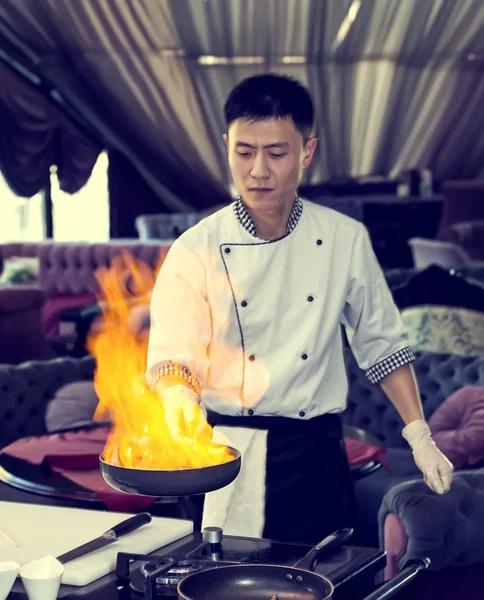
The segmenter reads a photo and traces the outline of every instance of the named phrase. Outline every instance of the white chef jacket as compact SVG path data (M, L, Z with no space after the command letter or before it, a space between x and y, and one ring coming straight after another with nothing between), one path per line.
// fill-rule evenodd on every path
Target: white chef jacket
M357 362L371 380L376 382L394 369L413 360L403 322L373 251L366 228L360 223L334 210L301 199L303 209L294 229L280 240L264 241L249 233L233 204L200 221L174 242L160 271L153 291L150 310L151 322L148 355L148 376L160 365L169 361L188 367L199 378L202 388L202 403L208 409L226 415L275 415L306 420L326 413L338 413L346 408L348 385L343 353L342 324L345 330Z

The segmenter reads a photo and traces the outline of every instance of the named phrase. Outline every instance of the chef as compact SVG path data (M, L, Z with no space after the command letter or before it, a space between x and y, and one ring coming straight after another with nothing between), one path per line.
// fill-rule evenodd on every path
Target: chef
M365 226L333 210L303 200L297 192L303 170L310 166L318 143L313 134L313 104L307 89L291 77L267 74L246 78L231 91L224 108L227 131L224 136L232 177L240 195L235 202L198 223L174 242L156 280L150 307L151 319L147 377L172 410L189 413L191 403L201 402L211 425L266 431L263 537L313 543L338 528L354 525L354 498L349 468L344 448L340 415L345 408L348 389L343 352L342 326L358 363L370 381L381 386L398 411L405 425L402 432L429 487L440 495L450 488L453 467L434 443L424 418L411 364L414 359L402 321L375 256Z

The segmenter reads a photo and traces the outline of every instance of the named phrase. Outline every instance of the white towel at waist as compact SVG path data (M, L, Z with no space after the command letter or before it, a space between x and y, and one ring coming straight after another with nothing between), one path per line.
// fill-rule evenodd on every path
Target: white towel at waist
M241 470L236 480L224 488L206 494L205 499L202 522L202 527L217 526L221 527L226 535L232 535L252 537L262 537L265 517L266 456L267 452L267 431L246 428L219 426L215 426L213 433L213 442L231 446L241 451Z

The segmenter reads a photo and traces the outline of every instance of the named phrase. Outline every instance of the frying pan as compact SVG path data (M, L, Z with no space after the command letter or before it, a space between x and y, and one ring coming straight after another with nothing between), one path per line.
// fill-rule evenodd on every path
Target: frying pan
M197 572L184 578L178 585L178 599L183 600L210 600L226 598L232 600L270 600L275 596L280 600L326 600L332 597L334 589L332 582L322 575L312 572L317 561L344 545L352 537L353 529L341 529L323 539L292 567L271 565L253 565L249 564L222 566Z
M239 451L226 445L235 458L227 463L200 468L167 470L153 470L130 468L108 464L103 453L99 458L100 470L105 481L113 488L119 491L139 495L155 497L187 496L202 494L223 488L235 480L240 471L241 463L241 455Z
M223 566L202 570L187 576L178 583L177 591L179 600L271 600L275 598L279 600L329 600L333 597L334 587L331 581L324 576L313 572L317 561L332 553L350 539L353 533L353 529L343 529L335 532L320 542L292 567L272 565L247 564ZM419 572L428 568L430 564L428 557L408 562L395 577L383 584L363 600L385 600L393 596L412 581Z

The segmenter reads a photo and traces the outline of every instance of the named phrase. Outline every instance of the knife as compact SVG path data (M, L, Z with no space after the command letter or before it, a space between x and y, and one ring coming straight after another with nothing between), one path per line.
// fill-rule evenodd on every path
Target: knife
M63 564L100 549L116 541L121 537L134 531L143 525L151 522L152 518L149 513L140 513L114 526L99 537L57 557L58 561Z

